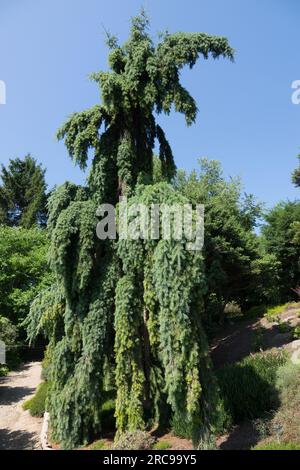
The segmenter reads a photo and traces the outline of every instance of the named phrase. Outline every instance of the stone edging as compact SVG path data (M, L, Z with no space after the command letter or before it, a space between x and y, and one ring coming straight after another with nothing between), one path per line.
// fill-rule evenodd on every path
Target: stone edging
M46 451L53 450L53 448L49 445L48 440L48 431L50 416L48 412L46 412L44 413L42 429L40 437L42 450L48 450Z

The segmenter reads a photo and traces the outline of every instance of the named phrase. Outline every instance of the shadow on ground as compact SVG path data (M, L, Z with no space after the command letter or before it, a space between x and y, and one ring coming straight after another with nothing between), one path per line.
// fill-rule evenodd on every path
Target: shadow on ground
M23 387L10 387L5 385L4 387L0 386L0 405L3 406L11 405L18 402L24 398L35 393L35 388Z
M30 433L25 431L11 431L8 429L0 429L0 450L30 450L36 448L36 436L34 433Z
M260 438L259 432L255 427L253 423L249 422L242 423L243 424L236 426L230 434L223 438L225 440L219 444L219 450L248 450L255 446L259 442Z
M249 355L252 349L254 337L254 332L257 327L259 322L256 320L250 319L252 320L240 321L230 325L226 325L222 332L215 338L211 347L211 356L215 367L217 368L240 361L245 357Z
M234 324L227 325L222 332L214 340L211 346L211 356L216 369L228 364L232 364L240 361L255 351L254 346L256 333L260 327L260 320L254 320L240 321ZM266 351L273 348L280 348L290 343L293 339L291 333L281 333L279 326L275 325L263 330L262 345L262 349Z

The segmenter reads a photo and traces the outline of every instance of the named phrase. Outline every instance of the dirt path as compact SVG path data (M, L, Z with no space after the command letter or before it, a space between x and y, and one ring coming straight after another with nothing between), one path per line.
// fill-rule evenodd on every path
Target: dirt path
M300 319L298 314L300 309L300 303L296 303L287 307L273 319L268 319L264 317L256 319L250 319L236 322L224 326L222 330L216 337L211 345L211 357L216 368L222 367L227 364L231 364L240 361L254 351L254 342L256 332L261 328L262 340L262 349L266 351L275 348L283 348L289 350L293 340L291 333L281 331L278 322L278 317L282 323L287 323L291 326L294 327L300 324Z
M17 371L11 373L6 377L0 378L0 450L10 450L14 449L21 450L36 450L40 448L40 435L42 424L42 419L30 417L29 411L23 411L22 406L23 402L32 396L35 392L36 388L40 382L41 366L40 362L32 362L24 365Z
M211 355L216 368L222 367L227 364L231 364L241 360L249 355L253 350L253 342L255 338L255 334L260 328L261 336L261 349L264 351L274 351L285 350L287 353L297 355L296 359L299 360L300 356L300 341L295 341L292 332L282 328L282 323L294 327L300 324L299 310L300 308L300 303L294 303L286 307L277 315L273 318L269 319L265 317L241 321L225 326L221 332L216 337L211 346ZM246 450L256 445L261 439L257 427L254 422L245 422L236 426L227 434L219 437L217 441L218 448L222 450Z
M215 367L217 368L240 361L245 357L249 355L252 349L252 345L254 336L254 332L260 324L260 320L251 319L238 322L230 325L226 325L213 342L211 346L211 356Z

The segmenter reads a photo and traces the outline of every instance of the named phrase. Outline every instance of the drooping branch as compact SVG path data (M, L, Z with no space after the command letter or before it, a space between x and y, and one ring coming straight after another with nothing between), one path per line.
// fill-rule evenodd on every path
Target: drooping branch
M210 55L215 59L221 57L229 58L230 60L234 60L234 50L230 47L227 38L213 36L203 33L184 33L180 32L171 35L167 34L162 41L157 47L156 54L158 71L157 74L157 80L160 85L159 99L157 103L157 108L159 112L162 110L168 114L174 104L175 110L185 115L187 124L190 125L195 121L197 113L197 107L195 102L187 90L184 89L180 83L180 70L186 65L193 68L200 56L207 60Z
M102 123L108 124L108 116L103 107L97 105L92 108L82 112L73 114L65 124L61 127L57 133L57 138L60 140L64 139L67 148L72 159L78 164L81 169L85 169L87 164L88 152L90 148L95 148L99 140L99 131Z
M176 168L174 161L172 150L163 130L158 124L156 127L156 136L158 140L159 144L159 157L162 164L162 171L164 175L171 179L175 176Z

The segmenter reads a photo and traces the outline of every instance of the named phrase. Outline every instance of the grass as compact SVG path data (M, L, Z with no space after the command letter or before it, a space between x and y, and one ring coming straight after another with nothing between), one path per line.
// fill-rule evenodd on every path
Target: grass
M269 353L259 353L249 356L239 363L228 365L217 371L217 376L227 412L230 416L233 424L249 419L259 418L266 412L278 407L278 394L275 387L278 368L285 364L287 360L287 356L283 352L275 353L267 352Z
M267 308L265 314L266 317L270 320L271 320L278 315L288 308L297 305L297 303L293 302L289 302L284 304Z
M271 429L276 437L282 441L287 442L299 443L300 402L300 366L296 365L289 361L286 365L280 368L277 373L277 377L276 386L279 392L280 402L280 406L273 417ZM280 435L278 436L278 430L280 430Z
M270 451L279 450L285 450L283 451L292 450L300 450L300 444L290 443L270 442L272 443L263 444L255 446L252 450L272 450Z
M283 304L275 306L271 306L261 305L252 307L245 313L245 317L243 318L252 319L259 318L263 316L266 316L269 320L273 320L275 318L285 310L290 307L295 307L299 305L299 303L295 302L288 302Z
M89 450L96 451L105 450L107 449L107 445L106 445L105 441L101 440L99 440L95 442L89 447Z
M269 418L264 421L264 431L261 436L262 442L257 445L253 450L300 450L299 430L300 416L300 366L294 364L289 360L277 370L276 377L276 381L275 385L279 396L279 407L271 414Z
M167 450L171 448L172 447L170 443L168 441L164 441L162 440L158 442L153 446L153 450Z
M23 409L25 410L29 410L31 416L40 417L44 416L45 410L45 404L48 390L49 384L48 382L44 382L39 385L39 386L34 397L26 401L23 405Z

